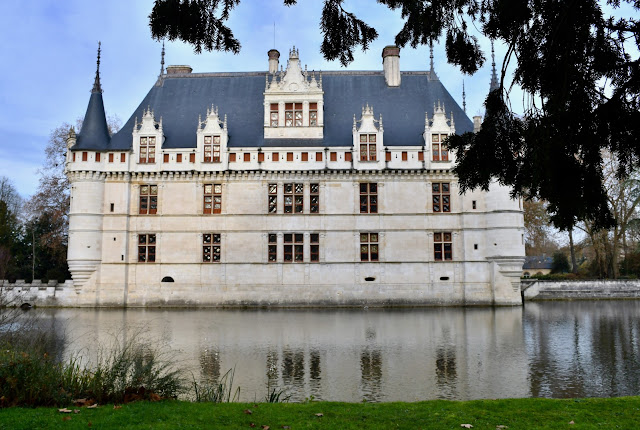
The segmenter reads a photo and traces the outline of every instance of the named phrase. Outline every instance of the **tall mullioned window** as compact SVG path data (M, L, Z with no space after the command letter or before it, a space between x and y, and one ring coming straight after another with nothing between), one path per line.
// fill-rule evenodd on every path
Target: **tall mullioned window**
M269 184L268 187L268 213L276 213L277 211L277 184Z
M155 262L156 258L156 234L138 234L138 262L145 263L151 263Z
M310 213L319 213L319 201L320 197L319 192L319 184L315 183L311 183L313 184L310 184Z
M378 207L377 183L359 183L360 195L360 213L378 213Z
M140 137L140 146L139 163L155 163L156 143L156 137L153 136L149 137Z
M203 214L217 214L221 213L222 195L222 184L204 184L203 203Z
M360 134L360 161L376 161L377 157L376 134Z
M139 202L139 214L156 214L158 205L158 185L140 185Z
M204 136L204 162L221 162L220 153L220 136Z
M303 194L304 188L303 184L297 183L288 183L284 185L284 214L297 213L303 213L303 200L304 202Z
M435 261L452 261L452 232L435 232L434 235L434 257Z
M361 261L365 262L369 261L373 262L378 261L379 257L378 239L379 239L378 233L360 233L360 247Z
M220 262L221 254L221 234L217 233L204 233L203 236L203 254L202 258L204 263L212 263Z
M449 155L447 147L443 143L445 139L449 136L445 134L437 135L439 134L432 134L432 161L449 161Z
M451 212L450 195L450 183L440 183L434 182L432 185L432 194L433 212L439 212L446 213Z
M284 233L284 246L283 250L284 262L303 262L303 246L304 246L302 233Z
M302 120L303 116L302 103L285 103L285 126L290 127L294 126L296 127L300 127L304 124Z

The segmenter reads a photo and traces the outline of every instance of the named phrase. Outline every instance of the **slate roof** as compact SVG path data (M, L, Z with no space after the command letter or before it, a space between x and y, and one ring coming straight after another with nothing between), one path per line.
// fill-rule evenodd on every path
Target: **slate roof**
M218 106L221 119L227 114L229 138L228 147L319 146L317 147L352 146L352 129L354 113L359 121L364 104L368 104L373 107L375 118L382 114L384 130L384 145L389 146L422 146L425 112L432 118L435 104L439 101L445 105L447 117L453 112L457 134L473 131L473 124L439 80L429 80L429 72L403 72L400 87L390 87L386 85L383 72L370 72L337 71L322 73L324 97L324 138L305 141L298 139L263 139L265 72L227 73L200 73L164 76L161 85L152 88L119 132L107 143L100 139L78 139L73 150L130 150L132 145L132 132L135 118L141 120L144 108L151 107L157 121L162 116L165 139L163 148L195 148L198 116L206 117L207 106ZM83 128L81 134L88 135Z
M84 118L83 125L77 137L76 144L72 149L79 149L102 150L109 147L110 143L110 139L103 102L101 91L92 91L86 113Z

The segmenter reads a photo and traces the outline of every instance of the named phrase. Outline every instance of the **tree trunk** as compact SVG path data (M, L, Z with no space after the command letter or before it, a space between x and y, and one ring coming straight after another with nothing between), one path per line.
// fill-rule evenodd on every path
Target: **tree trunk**
M572 273L577 274L578 270L576 259L574 246L572 234L572 229L571 229L567 232L569 233L570 249L571 260L572 268Z

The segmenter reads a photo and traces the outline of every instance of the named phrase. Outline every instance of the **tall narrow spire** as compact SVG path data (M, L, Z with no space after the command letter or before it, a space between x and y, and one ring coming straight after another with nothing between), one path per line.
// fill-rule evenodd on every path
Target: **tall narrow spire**
M430 40L429 48L430 50L430 62L429 79L432 80L438 79L437 75L435 71L434 65L433 44L433 40Z
M160 75L161 77L164 73L165 55L165 45L164 40L163 40L161 56L161 68Z
M464 81L463 79L462 88L462 98L463 110L465 113L466 115L466 97L465 90Z
M495 60L494 43L492 39L491 41L491 45L492 65L492 72L490 84L490 91L493 91L499 89L499 82L497 76Z
M95 78L93 87L91 92L94 93L102 93L102 91L100 81L99 68L100 64L101 46L101 42L99 41L98 51L97 56L97 66Z

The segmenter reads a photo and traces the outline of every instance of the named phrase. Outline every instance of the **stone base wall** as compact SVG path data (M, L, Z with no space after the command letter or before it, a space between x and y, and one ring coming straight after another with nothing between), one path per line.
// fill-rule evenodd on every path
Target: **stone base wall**
M590 280L588 281L535 281L527 286L523 286L523 297L525 301L550 300L581 300L604 299L640 299L640 280Z

